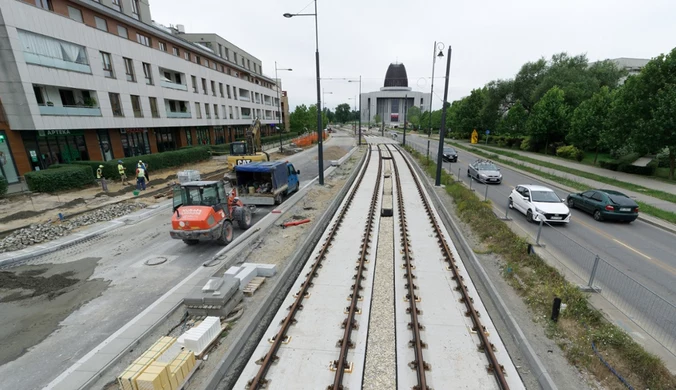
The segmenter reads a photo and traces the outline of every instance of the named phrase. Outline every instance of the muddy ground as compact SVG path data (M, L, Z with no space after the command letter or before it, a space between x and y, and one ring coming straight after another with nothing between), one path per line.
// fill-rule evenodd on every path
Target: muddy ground
M0 365L13 361L25 353L27 349L39 343L57 329L60 322L85 303L98 296L108 287L109 282L99 279L89 280L95 269L99 258L84 258L79 260L63 264L43 264L35 266L22 266L6 271L0 271L0 333Z

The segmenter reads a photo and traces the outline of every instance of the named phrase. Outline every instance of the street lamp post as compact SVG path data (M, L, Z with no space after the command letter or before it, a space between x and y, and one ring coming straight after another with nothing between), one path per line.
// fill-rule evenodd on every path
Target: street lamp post
M326 94L333 94L333 92L328 92L323 89L322 90L322 104L323 104L322 108L322 112L324 111L325 107L325 98L324 98Z
M296 13L298 14L284 13L283 16L289 18L296 16L313 16L315 20L316 44L316 51L315 55L316 63L316 82L317 104L317 123L318 145L318 166L319 170L318 177L318 181L320 185L324 185L323 158L323 131L322 126L321 97L320 65L318 45L318 24L317 1L314 0L315 13L306 14Z
M358 137L359 135L358 141L358 145L361 146L361 129L362 125L361 123L362 117L361 108L362 110L361 93L361 86L362 88L361 81L361 76L360 74L359 81L359 126ZM356 82L356 80L350 80L347 82Z
M443 57L443 49L445 45L441 42L436 42L435 40L433 51L433 63L432 72L431 87L430 98L429 121L428 137L427 150L427 156L429 157L430 140L431 136L432 128L432 116L433 96L434 74L436 61L436 57ZM436 51L439 50L439 54L437 56Z
M283 152L282 126L281 119L282 114L281 110L280 91L279 93L280 88L279 83L278 72L279 70L286 71L292 71L292 68L277 68L277 63L275 60L275 81L277 84L277 92L278 114L278 127L280 147L280 153Z
M407 94L405 95L404 104L404 120L403 139L403 146L406 146L406 138L407 118Z
M449 45L448 51L448 55L446 68L445 83L444 93L441 122L440 135L438 149L438 153L435 182L435 186L440 186L441 172L442 167L443 163L443 150L445 131L445 123L447 108L447 103L449 83L449 79L451 60L452 49Z

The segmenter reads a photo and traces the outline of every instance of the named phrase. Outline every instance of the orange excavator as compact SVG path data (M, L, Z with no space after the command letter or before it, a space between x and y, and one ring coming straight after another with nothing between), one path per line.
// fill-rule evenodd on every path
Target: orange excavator
M202 241L214 240L219 244L224 246L232 242L234 234L233 224L237 223L239 229L246 230L252 225L252 211L239 200L234 189L227 194L222 181L192 181L174 187L173 202L172 229L170 233L171 238L183 240L187 245L195 245Z

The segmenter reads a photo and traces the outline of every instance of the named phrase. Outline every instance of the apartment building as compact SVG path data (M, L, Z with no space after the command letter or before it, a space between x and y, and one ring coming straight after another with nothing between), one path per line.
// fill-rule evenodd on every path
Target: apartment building
M48 168L52 164L83 160L103 161L171 150L190 145L227 143L241 136L257 117L263 124L262 136L274 134L279 115L276 83L262 74L262 64L259 60L214 34L189 34L154 24L151 19L148 3L142 0L0 0L0 153L1 173L12 183L26 172ZM203 36L209 36L206 43L194 42ZM222 54L209 47L215 43Z

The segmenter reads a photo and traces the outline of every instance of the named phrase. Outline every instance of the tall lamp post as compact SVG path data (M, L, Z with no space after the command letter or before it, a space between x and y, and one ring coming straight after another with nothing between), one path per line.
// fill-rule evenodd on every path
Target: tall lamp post
M279 83L278 72L279 70L286 71L292 71L292 68L277 68L277 63L275 60L275 81L277 84L277 92L278 114L278 127L280 147L280 153L283 152L282 128L281 118L282 114L281 110L280 91L279 93L280 88Z
M358 145L361 146L361 129L362 125L361 123L362 115L361 111L362 107L361 96L361 86L362 88L361 81L361 76L360 74L359 81L359 122L359 126L358 137L359 135L358 141ZM348 80L348 82L358 82L355 80Z
M438 149L437 164L435 182L435 186L440 186L441 172L442 167L443 163L443 150L445 131L445 123L447 108L447 103L449 83L449 79L451 60L452 49L449 45L448 52L445 80L444 96L443 101L440 135ZM439 54L442 55L441 51Z
M443 57L443 50L445 46L442 42L436 42L435 40L433 51L433 63L432 72L431 87L430 98L429 121L428 137L427 150L427 155L429 158L430 141L432 129L432 115L433 95L434 75L436 60L437 57ZM440 53L436 54L436 52L438 49Z
M322 90L322 104L323 104L322 108L322 112L324 111L325 107L325 95L328 94L332 94L334 93L330 91L328 92L323 89Z
M301 13L292 14L290 13L284 13L283 16L287 18L291 18L295 16L313 16L315 20L316 44L316 53L315 57L316 61L316 79L317 107L317 124L318 146L318 167L319 171L318 176L318 181L320 185L324 185L323 156L323 130L322 126L321 97L320 65L318 45L318 24L317 1L314 0L314 6L315 10L314 13L305 14Z

